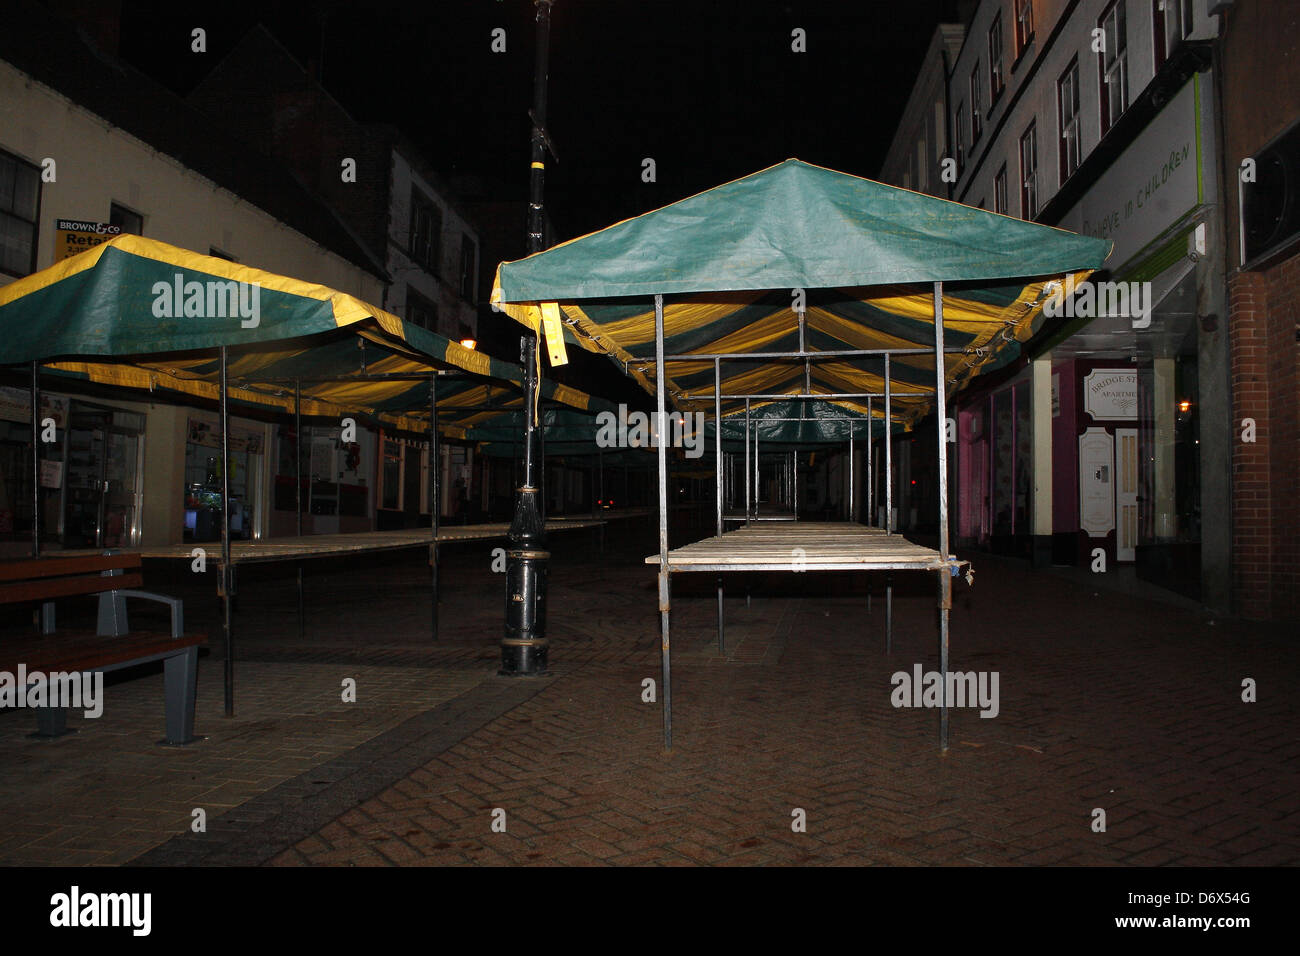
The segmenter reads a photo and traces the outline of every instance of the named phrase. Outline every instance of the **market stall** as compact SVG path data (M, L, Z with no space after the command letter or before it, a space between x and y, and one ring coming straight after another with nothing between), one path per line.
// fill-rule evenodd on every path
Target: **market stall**
M774 402L816 401L893 426L911 426L979 372L1009 361L1042 321L1042 303L1067 280L1079 282L1104 262L1110 244L788 159L770 168L499 268L492 302L545 337L553 361L570 344L605 353L656 396L660 434L668 434L667 412L705 411L718 423ZM673 572L735 569L793 570L794 548L803 549L806 570L850 565L869 572L921 568L937 575L940 672L947 674L952 579L963 565L948 550L945 428L937 430L939 548L921 548L885 527L883 536L846 529L836 548L815 564L805 562L813 540L798 529L785 542L753 544L752 530L723 533L721 450L717 454L716 535L706 543L671 550L665 509L665 442L658 447L660 504L659 590L665 747L671 748L670 582ZM840 424L801 422L799 427L829 439ZM940 746L948 747L947 702L940 714ZM724 429L713 429L719 447Z

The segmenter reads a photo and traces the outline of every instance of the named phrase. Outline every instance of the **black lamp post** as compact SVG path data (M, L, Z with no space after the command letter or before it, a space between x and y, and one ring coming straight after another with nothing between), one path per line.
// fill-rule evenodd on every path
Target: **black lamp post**
M525 372L525 415L522 482L517 491L506 556L506 620L502 645L500 676L537 676L546 673L549 647L545 629L547 580L549 560L545 537L543 431L538 416L538 345L536 335L530 332L521 337L521 359ZM547 134L545 130L551 0L536 0L536 51L532 119L528 235L529 254L544 249L543 194Z

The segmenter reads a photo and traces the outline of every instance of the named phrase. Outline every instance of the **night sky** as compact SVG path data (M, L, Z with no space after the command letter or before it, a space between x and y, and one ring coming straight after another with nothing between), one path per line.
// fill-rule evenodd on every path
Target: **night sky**
M560 238L568 238L668 203L791 157L866 176L876 175L935 24L954 15L950 0L736 2L732 0L555 0L552 21L549 124L560 162L548 162L547 207ZM259 20L302 62L321 61L324 86L361 122L391 122L407 132L444 176L471 175L487 178L494 196L521 199L526 193L534 40L532 0L330 1L307 5L270 0L205 5L198 14L170 3L123 2L121 56L183 95ZM197 25L207 29L208 53L190 52L190 30ZM491 32L497 26L506 29L506 53L491 52ZM792 29L806 30L807 53L792 53ZM656 160L657 183L642 182L642 159Z

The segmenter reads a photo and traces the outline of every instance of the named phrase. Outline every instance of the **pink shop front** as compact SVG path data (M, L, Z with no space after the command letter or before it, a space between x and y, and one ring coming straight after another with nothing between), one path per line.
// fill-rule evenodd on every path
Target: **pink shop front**
M1043 358L1030 363L1003 385L957 403L956 511L958 546L1030 558L1035 566L1068 565L1109 570L1155 562L1172 565L1164 585L1177 588L1197 578L1200 491L1197 476L1198 415L1195 362L1170 358L1131 362L1073 357L1061 360ZM1035 482L1035 465L1047 480ZM1156 571L1136 574L1155 580Z

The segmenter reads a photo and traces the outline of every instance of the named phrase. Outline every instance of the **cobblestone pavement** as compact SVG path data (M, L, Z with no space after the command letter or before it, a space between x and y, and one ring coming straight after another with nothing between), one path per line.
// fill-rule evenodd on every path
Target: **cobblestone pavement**
M673 653L674 750L663 752L660 704L643 702L644 680L661 681L653 571L639 562L655 545L641 524L610 537L608 553L578 535L553 540L550 619L552 675L539 681L496 678L504 579L490 571L490 546L448 549L442 570L441 640L429 641L428 568L414 556L309 565L307 633L298 639L291 567L242 573L237 638L237 719L220 718L220 646L201 665L200 744L179 750L153 747L161 726L161 675L109 687L106 715L78 735L49 743L28 740L30 715L0 714L0 762L21 770L0 782L0 863L534 864L1125 864L1295 864L1300 861L1300 791L1295 690L1300 668L1291 631L1217 619L1183 605L1089 586L1087 579L1028 570L1022 562L974 554L976 586L957 585L950 640L953 670L998 672L999 714L984 720L976 709L953 710L950 752L939 755L937 710L891 706L891 674L938 666L932 577L897 575L893 654L884 654L882 582L876 578L870 613L863 577L812 574L728 579L726 655L715 648L714 577L678 576L674 582ZM146 585L186 596L190 622L214 622L208 586L162 569ZM353 706L338 701L344 675L371 689ZM190 810L208 807L208 833L189 833ZM1258 703L1242 702L1242 679L1258 681ZM1097 809L1105 811L1105 832L1094 832Z

